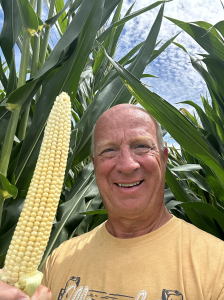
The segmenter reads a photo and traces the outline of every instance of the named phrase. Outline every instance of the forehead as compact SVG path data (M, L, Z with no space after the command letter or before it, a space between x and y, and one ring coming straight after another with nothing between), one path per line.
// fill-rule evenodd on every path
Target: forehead
M95 142L99 142L101 140L108 140L116 138L120 138L124 139L128 138L130 139L137 138L143 136L152 138L156 138L156 124L154 119L150 115L145 112L141 110L131 108L133 109L127 109L117 110L115 109L110 111L110 110L99 119L96 125L95 134Z

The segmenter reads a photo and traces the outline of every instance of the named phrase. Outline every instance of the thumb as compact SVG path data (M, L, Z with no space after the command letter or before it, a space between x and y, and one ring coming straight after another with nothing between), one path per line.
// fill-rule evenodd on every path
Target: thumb
M1 281L0 282L0 300L30 300L29 296L27 295L19 289L13 286L11 286Z

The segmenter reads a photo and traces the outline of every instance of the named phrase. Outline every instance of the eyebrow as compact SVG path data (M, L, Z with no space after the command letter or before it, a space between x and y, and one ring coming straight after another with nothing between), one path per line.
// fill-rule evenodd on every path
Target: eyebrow
M109 141L101 142L96 144L96 150L97 150L107 147L111 147L116 146L116 143L112 142L114 141L112 141L107 140ZM146 140L150 142L151 143L155 144L155 143L150 137L142 136L138 136L130 140L131 143L134 143L140 141L138 142Z

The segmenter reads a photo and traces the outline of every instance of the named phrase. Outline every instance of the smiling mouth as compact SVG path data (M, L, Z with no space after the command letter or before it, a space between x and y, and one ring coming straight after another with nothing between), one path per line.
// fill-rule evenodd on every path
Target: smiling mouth
M128 184L124 184L116 183L117 186L122 187L129 188L140 185L143 181L143 180L140 181Z

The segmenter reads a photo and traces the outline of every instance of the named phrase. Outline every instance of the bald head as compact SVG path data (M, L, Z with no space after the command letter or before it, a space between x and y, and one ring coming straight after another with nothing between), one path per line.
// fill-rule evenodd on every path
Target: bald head
M133 118L133 122L134 121L135 115L140 115L144 116L144 119L146 123L149 119L152 120L155 126L158 143L160 150L164 150L164 145L163 136L160 124L145 110L141 108L131 104L120 104L115 106L114 106L102 114L97 121L93 129L92 136L91 152L93 157L94 157L95 153L95 138L97 129L107 123L112 124L116 119L122 122L122 121L125 122L125 117L130 116L130 114Z

